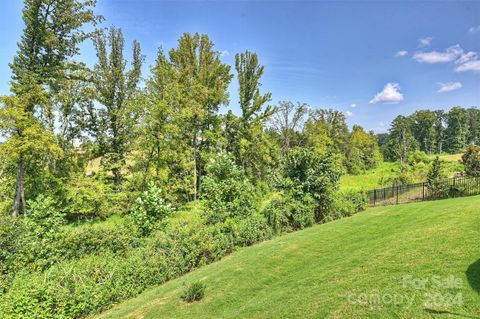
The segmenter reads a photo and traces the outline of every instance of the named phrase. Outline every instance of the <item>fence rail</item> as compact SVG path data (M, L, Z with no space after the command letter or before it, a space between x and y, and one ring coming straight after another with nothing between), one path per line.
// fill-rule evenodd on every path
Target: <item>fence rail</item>
M368 205L372 206L393 205L397 204L432 200L456 197L469 196L480 194L480 177L474 177L460 176L443 180L430 184L426 182L411 184L407 184L394 186L380 189L376 189L368 191Z

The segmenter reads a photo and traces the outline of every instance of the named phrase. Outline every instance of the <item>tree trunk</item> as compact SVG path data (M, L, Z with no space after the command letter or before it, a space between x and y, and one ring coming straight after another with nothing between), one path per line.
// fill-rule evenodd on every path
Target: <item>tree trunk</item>
M115 187L118 192L120 191L121 181L122 183L121 169L119 168L115 168L112 170L114 177L114 181Z
M12 208L12 216L15 217L19 216L21 214L26 212L26 206L24 188L24 159L22 154L19 159L18 166L16 184L16 190Z
M196 139L197 139L196 133L194 134L193 145L193 150L194 170L193 175L194 173L194 200L197 200L197 191L198 193L197 184L198 179L197 168L197 143Z

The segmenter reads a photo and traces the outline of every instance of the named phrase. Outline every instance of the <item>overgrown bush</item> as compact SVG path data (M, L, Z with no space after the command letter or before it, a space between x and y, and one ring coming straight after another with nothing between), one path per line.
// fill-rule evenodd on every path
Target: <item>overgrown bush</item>
M305 196L300 200L288 197L286 198L274 198L265 209L264 212L269 224L275 233L291 232L298 229L302 229L310 226L315 223L315 203L311 197Z
M198 301L204 298L206 285L200 282L195 282L187 287L182 294L181 297L182 300L189 303L196 301Z
M480 146L474 145L475 144L470 144L467 148L465 152L462 156L462 161L465 169L465 173L469 176L473 176L476 177L480 176Z
M66 218L70 220L74 220L91 219L100 216L105 217L108 212L107 208L108 204L106 200L105 201L108 191L108 187L103 182L90 177L86 177L82 175L70 180L65 186L65 197L64 210L66 213Z
M241 169L237 167L231 158L226 154L221 154L211 161L207 167L207 176L203 179L202 188L202 199L204 199L206 208L204 216L209 224L221 223L230 218L247 218L255 212L256 208L256 200L253 186L248 180Z
M148 235L155 227L159 227L160 223L173 213L173 207L164 200L161 190L154 184L150 183L147 190L136 200L130 215L132 221L139 229L143 235Z
M334 193L338 188L338 184L340 176L340 169L334 156L329 154L321 156L311 149L297 148L289 153L283 161L280 188L284 193L298 201L305 201L308 203L311 199L315 204L315 222L321 222L330 211L333 203Z
M335 194L334 204L330 214L326 217L325 221L329 221L339 219L345 217L351 216L361 211L365 210L367 203L367 198L365 193L358 191L348 190L350 191L340 191Z
M432 198L441 198L445 190L444 184L441 182L447 177L444 172L442 164L438 156L437 156L431 164L427 174L427 187L431 194Z

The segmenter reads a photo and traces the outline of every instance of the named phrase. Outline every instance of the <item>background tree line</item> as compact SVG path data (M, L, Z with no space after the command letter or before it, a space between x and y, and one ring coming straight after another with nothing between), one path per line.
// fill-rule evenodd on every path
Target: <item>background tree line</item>
M261 91L261 80L264 70L256 53L248 51L236 54L234 69L221 61L219 52L207 35L185 33L179 39L176 47L166 51L161 47L149 74L142 76L141 71L144 60L140 44L135 40L128 51L121 29L113 27L87 33L83 31L89 25L95 26L103 19L93 13L95 1L32 1L26 1L23 13L25 28L12 67L11 95L0 98L1 168L1 210L16 216L27 212L27 201L41 194L55 198L71 218L109 214L109 210L127 211L137 196L152 181L166 191L167 199L177 205L200 198L207 163L222 152L228 152L254 185L265 183L279 165L281 158L297 147L310 148L320 155L333 155L341 170L355 173L376 166L381 158L375 135L356 125L350 132L343 113L331 109L313 109L306 104L287 102L271 105L271 93ZM79 60L79 44L86 40L93 41L98 62L91 69ZM219 113L220 106L228 105L231 99L239 100L240 113ZM227 90L235 75L239 86L238 97L230 97ZM99 161L99 167L88 171L94 160Z
M402 164L406 163L409 153L416 150L420 150L428 154L455 153L460 153L470 144L480 145L480 109L473 107L468 109L457 106L448 111L440 110L420 110L408 116L399 116L394 119L389 130L388 134L379 135L379 139L385 159L394 161L399 159Z

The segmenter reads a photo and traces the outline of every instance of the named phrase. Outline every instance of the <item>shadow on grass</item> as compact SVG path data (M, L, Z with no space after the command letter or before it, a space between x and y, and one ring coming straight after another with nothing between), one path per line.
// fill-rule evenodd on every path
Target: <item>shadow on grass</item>
M471 264L468 268L466 272L467 279L470 285L476 292L480 294L480 259L475 262Z
M456 316L462 318L468 318L475 319L479 319L480 317L476 316L467 315L459 313L452 312L443 310L425 309L425 311L433 315L447 315Z
M466 274L469 285L478 293L480 294L480 259L470 265L466 271ZM457 316L463 318L480 318L480 316L475 316L469 315L442 310L431 309L423 309L428 313L435 315L446 315Z

